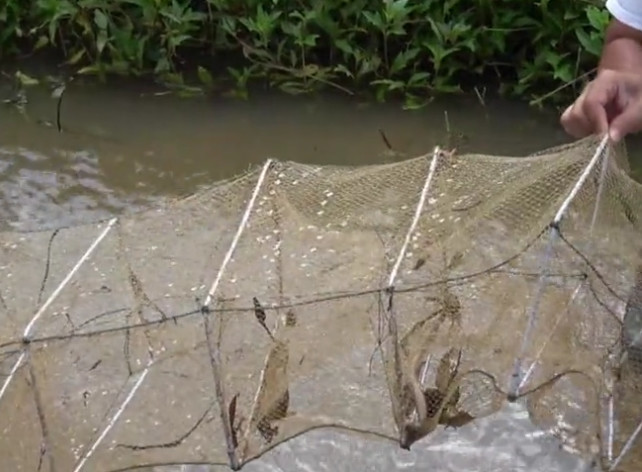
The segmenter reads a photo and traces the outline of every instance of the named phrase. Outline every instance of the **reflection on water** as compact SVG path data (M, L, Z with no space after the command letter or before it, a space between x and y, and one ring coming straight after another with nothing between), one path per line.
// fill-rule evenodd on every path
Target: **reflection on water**
M473 97L434 103L419 112L405 112L397 105L365 105L334 96L299 99L270 95L254 96L251 103L220 99L183 99L172 96L156 96L139 86L117 87L71 85L66 92L62 108L63 133L42 124L55 122L56 104L45 87L29 89L26 118L11 106L0 107L0 219L17 228L26 229L77 222L144 207L161 198L189 193L201 186L237 174L269 157L317 164L367 164L388 160L379 130L383 130L394 149L411 155L426 153L436 144L447 144L446 121L451 128L454 145L461 151L513 154L523 154L566 141L555 112L536 112L525 105L506 102L491 102L484 107Z

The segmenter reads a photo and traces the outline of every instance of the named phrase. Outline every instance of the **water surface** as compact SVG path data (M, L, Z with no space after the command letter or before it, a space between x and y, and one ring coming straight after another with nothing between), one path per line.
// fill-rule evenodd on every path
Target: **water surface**
M47 87L28 88L26 117L10 106L0 106L0 217L5 223L21 229L72 223L145 207L160 198L184 195L214 181L233 176L269 157L308 163L361 165L382 162L391 159L380 133L381 129L395 151L413 155L430 152L434 145L454 145L461 151L521 155L569 140L560 128L556 111L536 111L521 103L491 100L484 107L475 96L436 101L423 110L412 112L402 110L399 104L367 105L343 96L331 95L303 99L266 94L253 94L250 102L219 98L187 99L169 95L153 95L158 90L144 85L81 85L73 83L66 91L61 112L62 134L52 125L56 120L56 103ZM11 97L11 90L5 85L2 98ZM447 140L446 127L451 129L452 141Z

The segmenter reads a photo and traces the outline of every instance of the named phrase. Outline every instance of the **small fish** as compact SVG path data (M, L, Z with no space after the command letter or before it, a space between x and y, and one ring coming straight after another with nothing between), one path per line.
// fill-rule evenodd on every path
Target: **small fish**
M475 420L475 417L464 411L458 411L450 415L443 415L440 419L440 424L444 425L446 430L450 427L456 429L469 423Z
M257 429L267 444L271 443L275 437L279 434L279 430L278 426L273 426L264 418L258 422Z
M285 325L288 327L292 327L296 326L297 322L297 318L296 315L293 310L288 310L286 314L286 320Z
M259 323L266 331L272 340L274 340L274 338L266 323L267 317L265 311L256 297L253 297L253 300L255 316Z
M436 388L429 388L424 391L424 398L426 403L426 407L427 417L432 418L440 414L440 410L442 409L442 404L445 398L445 393L440 390Z
M272 407L264 416L262 416L257 425L257 429L264 439L266 443L270 444L279 433L279 427L273 423L287 417L289 405L289 390L285 390L285 391Z
M228 407L228 414L230 421L230 422L233 426L235 423L236 411L237 399L239 395L238 392L232 399L229 404Z
M428 388L419 393L423 398L417 399L417 402L421 401L425 406L425 417L420 416L420 420L404 424L400 436L400 446L404 449L409 450L412 444L431 433L440 425L456 428L476 419L466 412L456 409L460 398L460 390L458 385L453 385L453 382L457 382L456 378L461 359L461 350L459 350L455 359L456 349L452 348L441 358L438 369L434 388ZM416 380L410 380L418 387L419 385Z
M228 406L228 416L229 418L232 436L232 442L234 447L237 448L238 446L238 437L237 433L238 427L236 423L236 411L237 399L239 395L237 392L230 402Z
M463 253L459 251L452 256L446 267L446 270L451 270L453 269L461 263L463 259Z
M425 263L426 262L425 259L421 258L419 258L416 263L413 269L413 270L417 270L422 267Z

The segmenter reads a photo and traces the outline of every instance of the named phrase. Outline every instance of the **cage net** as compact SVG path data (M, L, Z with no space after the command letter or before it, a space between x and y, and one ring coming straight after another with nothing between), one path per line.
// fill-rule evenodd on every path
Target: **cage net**
M525 401L532 422L599 470L638 471L642 466L642 448L635 445L642 418L642 292L640 217L642 190L624 171L625 151L595 137L524 157L460 154L436 148L433 153L395 163L366 166L314 166L271 160L239 177L146 212L59 230L0 234L0 455L5 471L110 471L176 464L226 464L236 470L285 441L316 428L335 428L411 448L441 428L463 428L499 410L506 402Z

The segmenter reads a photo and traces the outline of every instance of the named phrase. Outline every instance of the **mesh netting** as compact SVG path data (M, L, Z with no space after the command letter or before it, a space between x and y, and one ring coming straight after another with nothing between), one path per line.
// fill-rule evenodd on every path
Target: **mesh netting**
M360 167L314 166L270 160L262 167L159 209L93 224L47 232L0 234L0 453L4 471L111 471L167 464L229 464L235 470L284 441L315 428L330 427L394 441L407 450L439 428L463 428L500 409L506 401L525 401L534 424L558 437L565 447L605 470L636 471L642 467L642 448L634 446L642 415L642 291L640 217L642 190L617 163L626 161L624 150L591 138L522 158L440 152L395 163Z

